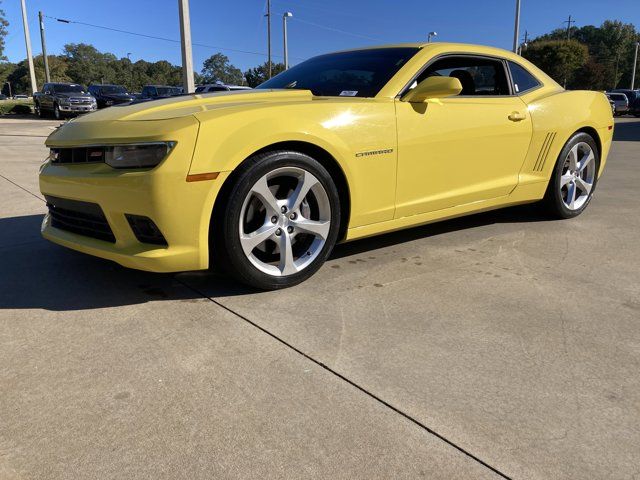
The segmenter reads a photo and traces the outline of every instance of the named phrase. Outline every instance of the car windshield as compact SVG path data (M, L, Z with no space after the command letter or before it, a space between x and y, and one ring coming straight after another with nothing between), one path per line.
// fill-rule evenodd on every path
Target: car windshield
M122 86L112 85L107 85L109 86L105 86L101 87L101 90L102 94L125 94L127 93L126 89Z
M310 89L314 95L323 96L374 97L382 88L397 72L419 49L410 47L379 48L342 52L317 56L297 65L258 86L259 89Z
M81 85L53 85L53 91L56 93L85 93L86 91L85 87Z

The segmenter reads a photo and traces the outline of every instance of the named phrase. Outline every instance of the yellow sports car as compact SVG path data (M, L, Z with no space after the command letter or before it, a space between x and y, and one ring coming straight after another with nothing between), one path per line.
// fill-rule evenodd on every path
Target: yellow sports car
M295 285L318 271L336 243L509 205L541 201L552 214L566 219L580 214L589 203L611 147L613 124L611 108L604 93L566 90L525 59L501 49L461 44L431 43L394 45L339 52L312 58L278 75L255 90L188 95L135 105L117 106L74 119L51 134L46 142L51 154L40 170L40 187L50 209L41 227L45 239L134 268L158 272L197 270L219 264L243 282L265 290Z

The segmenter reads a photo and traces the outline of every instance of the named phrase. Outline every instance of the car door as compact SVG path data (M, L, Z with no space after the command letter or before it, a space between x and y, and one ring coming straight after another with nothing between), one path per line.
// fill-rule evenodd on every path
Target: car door
M53 86L50 84L43 84L42 94L39 100L41 108L49 109L53 109L53 100L52 102L53 94Z
M525 104L519 97L512 94L513 88L508 77L505 62L497 58L467 55L445 55L431 61L408 89L430 76L449 76L458 78L464 88L460 95L420 104L413 104L396 99L398 143L398 161L396 207L396 218L419 214L508 195L517 186L518 174L527 153L532 133L531 119Z

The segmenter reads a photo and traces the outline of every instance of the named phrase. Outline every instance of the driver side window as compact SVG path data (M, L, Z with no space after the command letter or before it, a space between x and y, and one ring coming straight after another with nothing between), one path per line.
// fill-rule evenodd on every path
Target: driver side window
M459 96L498 96L511 95L503 61L495 59L482 57L462 56L449 56L437 60L420 74L412 88L426 78L433 76L445 76L458 78L463 88Z

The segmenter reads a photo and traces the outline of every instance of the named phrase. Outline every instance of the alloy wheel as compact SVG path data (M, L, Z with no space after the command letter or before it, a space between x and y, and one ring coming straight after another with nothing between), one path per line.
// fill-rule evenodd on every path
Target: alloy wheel
M591 146L584 142L579 142L571 148L564 162L562 173L560 180L560 191L564 204L568 209L573 211L578 210L584 206L590 195L594 185L596 174L596 167L595 156Z
M313 262L323 249L329 235L331 224L331 208L327 192L319 180L309 172L299 167L282 167L274 170L261 177L252 187L243 202L239 223L239 231L240 241L244 254L255 267L266 274L274 276L288 276L302 271Z

